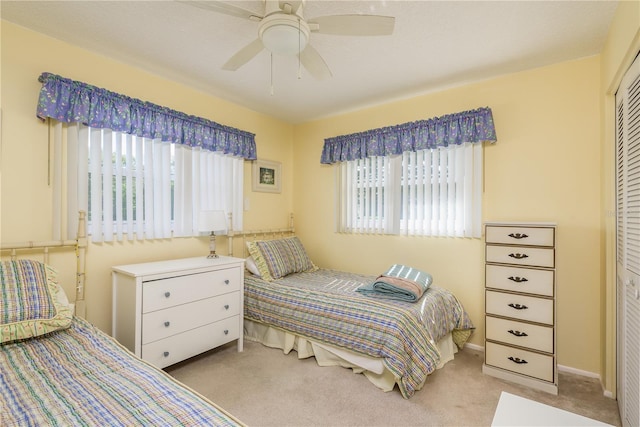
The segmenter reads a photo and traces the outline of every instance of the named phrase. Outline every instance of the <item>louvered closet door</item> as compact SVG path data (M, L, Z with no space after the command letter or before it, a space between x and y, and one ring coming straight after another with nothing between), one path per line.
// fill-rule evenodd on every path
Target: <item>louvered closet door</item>
M638 57L625 76L616 95L617 185L617 304L618 367L617 380L618 402L623 426L640 426L640 239L640 57Z

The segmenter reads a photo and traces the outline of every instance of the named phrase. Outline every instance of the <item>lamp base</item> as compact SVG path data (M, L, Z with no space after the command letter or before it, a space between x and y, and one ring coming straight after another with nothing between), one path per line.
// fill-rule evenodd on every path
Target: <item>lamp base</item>
M209 246L210 248L210 252L207 258L219 258L219 257L216 253L215 233L212 231L210 235L210 242Z

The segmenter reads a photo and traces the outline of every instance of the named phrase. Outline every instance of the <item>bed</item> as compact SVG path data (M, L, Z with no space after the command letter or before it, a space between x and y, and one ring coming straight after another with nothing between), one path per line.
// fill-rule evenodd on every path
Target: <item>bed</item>
M133 355L114 339L74 313L75 308L84 304L80 299L71 304L64 290L57 281L57 271L45 261L31 258L35 249L43 248L47 260L49 248L73 248L79 259L83 254L83 237L71 242L50 242L17 244L12 246L3 245L2 250L11 252L0 261L1 292L0 297L0 425L4 427L13 426L135 426L161 425L166 426L235 426L243 424L224 410L163 372ZM78 260L77 285L84 286L84 260ZM20 249L28 249L27 258L21 257L15 252ZM82 297L84 288L75 294Z
M397 387L404 398L409 399L425 384L427 376L451 360L468 339L474 328L470 318L457 298L449 290L430 284L415 302L363 294L361 290L378 277L317 268L308 257L300 240L294 234L284 235L283 230L277 230L274 236L265 231L243 233L247 251L246 264L249 274L245 274L245 339L282 349L286 354L295 349L299 358L314 357L321 366L339 365L363 374L375 385L385 391L390 391Z

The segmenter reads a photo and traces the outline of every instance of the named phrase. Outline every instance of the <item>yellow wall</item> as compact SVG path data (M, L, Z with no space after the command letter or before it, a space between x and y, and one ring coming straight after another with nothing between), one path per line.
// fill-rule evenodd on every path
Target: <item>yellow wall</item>
M296 127L294 154L294 202L297 229L314 260L322 266L374 274L380 273L393 263L405 263L432 272L435 284L452 289L464 304L478 329L471 339L474 344L484 345L483 243L481 239L403 237L393 236L353 236L333 233L334 198L334 167L319 164L324 138L489 106L493 112L499 142L485 147L485 187L483 201L483 221L550 221L558 224L558 358L560 364L591 372L600 371L600 295L600 205L599 90L600 68L599 57L590 57L413 98L302 125Z
M156 76L3 21L1 29L2 144L0 168L2 172L0 241L6 243L31 240L52 240L52 221L51 217L52 193L47 181L48 155L48 126L35 118L36 104L41 84L36 80L41 73L47 71L187 113L207 118L219 123L255 133L259 158L281 161L283 171L282 194L252 193L251 188L251 162L245 162L245 197L249 199L250 210L245 213L245 227L250 228L269 226L285 227L292 208L292 129L291 125ZM170 239L151 241L90 244L87 253L87 318L108 333L111 329L111 282L110 267L114 265L199 255L208 253L208 239L204 237ZM73 297L73 271L61 271L65 289ZM219 239L219 245L226 249L225 239ZM75 267L73 262L65 262L65 266Z

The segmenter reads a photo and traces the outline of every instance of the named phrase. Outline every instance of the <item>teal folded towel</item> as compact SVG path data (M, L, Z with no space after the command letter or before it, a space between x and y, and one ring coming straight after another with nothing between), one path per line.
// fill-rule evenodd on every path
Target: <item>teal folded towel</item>
M359 287L356 291L368 296L380 297L404 301L415 302L427 291L432 282L432 276L428 273L419 270L414 268L399 264L395 264L384 273L376 278L372 283Z

